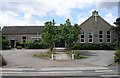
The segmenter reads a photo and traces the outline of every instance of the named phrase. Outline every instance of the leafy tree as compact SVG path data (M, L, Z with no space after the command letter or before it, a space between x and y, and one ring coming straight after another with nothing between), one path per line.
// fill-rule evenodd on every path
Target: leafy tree
M9 45L9 41L5 39L2 39L2 47L3 51L5 49L10 49Z
M61 38L65 40L66 44L67 44L66 47L68 50L71 50L71 47L75 44L78 39L78 36L80 32L80 28L79 28L78 24L74 24L73 26L68 18L64 24L60 24L61 28Z
M50 49L50 51L52 51L55 43L58 39L57 30L56 32L57 28L55 26L55 21L53 19L52 21L46 22L45 21L45 25L42 31L42 35L41 33L42 38L42 42L48 45L49 45Z
M112 29L117 33L118 37L118 48L120 48L120 17L118 18L117 18L115 22L113 23L117 26Z
M115 63L116 63L120 64L120 50L117 50L115 53L114 59Z

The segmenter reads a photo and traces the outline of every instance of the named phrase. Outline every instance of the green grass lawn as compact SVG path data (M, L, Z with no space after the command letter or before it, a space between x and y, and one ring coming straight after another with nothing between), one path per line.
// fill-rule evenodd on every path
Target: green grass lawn
M68 54L71 58L73 53L74 55L74 59L81 59L88 58L88 56L85 56L81 55L81 52L75 51L73 52L69 51L65 53Z

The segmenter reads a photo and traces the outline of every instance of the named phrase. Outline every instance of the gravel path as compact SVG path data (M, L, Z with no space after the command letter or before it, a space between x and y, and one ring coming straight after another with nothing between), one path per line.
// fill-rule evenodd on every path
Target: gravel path
M67 54L63 52L61 53L62 52L55 54L54 55L54 59L57 60L71 60L70 56Z

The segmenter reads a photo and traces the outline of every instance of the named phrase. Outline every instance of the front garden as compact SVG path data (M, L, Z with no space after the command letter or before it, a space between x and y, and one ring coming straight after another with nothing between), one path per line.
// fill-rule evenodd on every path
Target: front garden
M54 52L50 51L46 52L44 52L36 54L33 55L36 57L37 57L49 59L51 58L52 54L54 54Z
M115 53L114 60L115 64L120 64L120 50L117 50Z
M82 52L78 51L67 51L66 54L68 54L72 59L73 56L71 55L74 55L74 59L81 59L88 58L88 56L82 54Z

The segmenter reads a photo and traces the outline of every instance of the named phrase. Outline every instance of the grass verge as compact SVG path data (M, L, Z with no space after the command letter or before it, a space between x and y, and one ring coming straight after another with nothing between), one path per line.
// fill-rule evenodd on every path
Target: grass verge
M55 52L50 51L48 52L42 53L34 54L35 57L45 58L50 59L52 54Z
M82 53L78 51L75 51L71 52L73 51L69 51L65 53L68 54L72 59L72 54L74 54L74 59L81 59L88 58L88 56L84 56L80 54Z

